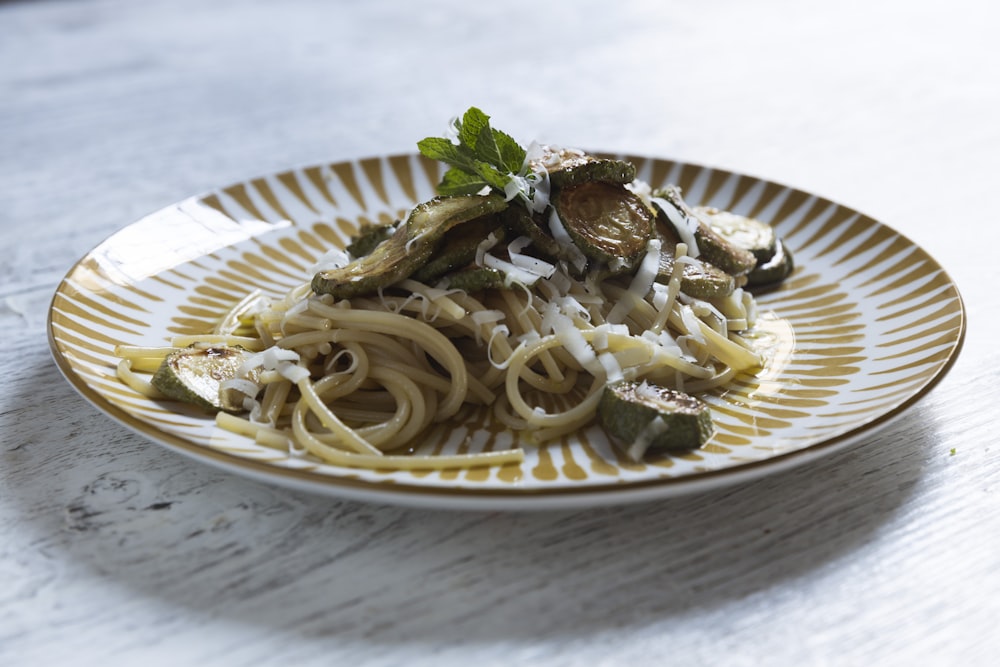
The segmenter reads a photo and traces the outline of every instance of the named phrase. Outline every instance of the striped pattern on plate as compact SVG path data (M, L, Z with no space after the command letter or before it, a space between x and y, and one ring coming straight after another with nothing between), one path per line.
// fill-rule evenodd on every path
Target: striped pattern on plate
M49 334L53 355L66 378L96 407L142 435L191 456L245 475L335 495L418 504L471 507L571 506L644 499L708 487L781 469L863 438L924 396L955 360L964 336L965 316L959 292L947 274L925 251L894 230L842 205L776 183L692 164L631 156L641 178L655 187L677 183L690 204L712 205L773 223L796 258L796 271L778 289L757 295L762 318L759 335L768 339L774 352L764 372L707 395L718 433L703 450L636 464L625 460L596 426L528 453L524 464L459 471L368 471L340 468L277 451L216 428L213 419L185 406L145 399L115 378L114 345L162 345L174 335L206 331L233 302L256 287L276 296L311 278L311 266L332 246L341 247L364 222L391 222L434 194L441 167L416 155L398 155L305 167L253 179L179 202L123 228L80 260L58 287L50 309ZM517 437L493 425L486 414L476 415L432 429L420 446L422 452L460 452L509 447Z

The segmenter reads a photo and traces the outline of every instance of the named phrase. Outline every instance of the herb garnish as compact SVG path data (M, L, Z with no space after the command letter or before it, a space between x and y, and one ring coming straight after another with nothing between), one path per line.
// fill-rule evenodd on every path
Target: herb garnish
M453 121L457 134L458 144L445 137L429 137L419 141L417 145L421 153L426 157L443 162L450 166L437 189L441 195L475 194L488 187L505 193L509 184L519 176L523 177L522 171L526 169L525 163L526 151L509 135L490 126L490 117L476 107L470 107L461 118Z

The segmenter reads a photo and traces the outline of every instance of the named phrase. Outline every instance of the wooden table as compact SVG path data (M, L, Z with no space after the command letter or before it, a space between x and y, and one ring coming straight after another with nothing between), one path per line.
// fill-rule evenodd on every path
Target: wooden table
M794 2L618 3L311 2L50 0L0 3L0 322L6 334L0 366L0 664L40 664L691 665L988 665L1000 651L1000 482L995 416L1000 397L996 279L1000 279L1000 232L995 203L1000 166L998 9L984 0L914 3L849 1L822 8ZM829 197L887 223L927 249L954 277L972 317L963 352L947 377L908 417L860 444L801 468L750 483L650 504L575 511L524 513L434 511L330 500L243 479L179 457L122 428L78 397L52 364L44 324L57 281L86 250L142 215L209 188L296 165L405 151L471 104L483 107L511 134L617 151L677 158L753 174Z

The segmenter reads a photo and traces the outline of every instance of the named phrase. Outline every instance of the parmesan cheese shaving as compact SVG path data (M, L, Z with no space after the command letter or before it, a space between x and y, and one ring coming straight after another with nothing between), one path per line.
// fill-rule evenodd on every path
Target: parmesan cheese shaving
M250 355L241 366L238 374L245 375L256 369L261 368L268 370L277 370L281 362L298 362L301 356L293 350L273 346L261 352Z
M607 316L607 321L616 324L621 322L628 316L638 303L644 299L651 289L656 277L660 261L660 254L662 243L659 239L651 239L647 244L646 253L627 290L619 302L615 305Z
M686 216L668 200L658 197L652 197L651 201L655 203L663 212L668 220L676 231L681 240L687 247L688 254L692 257L698 257L700 253L695 237L694 233L698 226L698 222L695 218Z
M669 429L669 425L658 416L652 419L643 429L636 438L634 442L627 450L627 454L631 460L637 462L641 461L645 453L654 440Z
M681 280L683 273L683 259L687 259L687 246L683 243L678 243L675 248L675 262L662 303L656 306L658 310L658 315L651 328L656 333L663 331L672 312L681 287ZM697 260L690 258L693 262Z
M548 226L553 237L569 254L569 260L571 264L578 272L582 272L587 264L587 258L573 241L554 208L549 217Z
M555 265L540 259L523 254L521 251L531 243L531 238L524 236L520 236L509 244L507 249L513 265L544 278L549 278L555 273L556 267Z
M288 363L282 365L278 370L281 375L286 379L296 384L303 380L308 379L310 376L308 369L300 366Z
M248 379L236 377L228 379L220 383L220 391L236 391L248 397L252 397L256 396L260 389L258 384Z
M482 310L471 313L470 317L474 323L478 326L495 322L502 320L505 316L503 312L498 310Z
M689 336L699 343L703 344L707 341L703 332L702 333L700 322L690 306L682 305L680 309L680 315Z
M494 358L493 351L495 339L499 338L506 341L506 337L510 335L509 328L505 325L500 325L495 327L486 345L487 351L487 358L491 366L498 370L504 370L510 365L511 355L504 360L498 361Z
M480 267L484 266L484 262L485 254L495 246L499 240L495 233L491 232L484 240L477 245L475 260L475 264Z
M554 334L574 359L584 368L593 375L598 375L604 372L603 366L598 362L596 353L586 340L582 333L572 322L569 318L557 314L557 321L554 328Z
M433 321L436 317L428 317L428 305L432 304L438 308L438 314L444 312L451 319L458 320L464 317L467 311L450 298L450 296L462 292L455 289L444 289L427 286L415 280L408 279L400 282L400 286L411 291L414 296L422 298L421 312L425 320Z
M532 184L533 189L531 201L531 210L536 213L541 213L548 207L550 200L550 195L551 185L548 171L544 169L534 172L528 175L528 179Z
M622 368L615 355L609 352L603 352L597 357L606 374L606 382L610 384L620 381L624 379Z
M488 253L483 257L483 267L490 268L499 271L505 275L505 285L509 286L516 283L522 284L526 286L531 286L543 276L519 267L510 262L501 259Z

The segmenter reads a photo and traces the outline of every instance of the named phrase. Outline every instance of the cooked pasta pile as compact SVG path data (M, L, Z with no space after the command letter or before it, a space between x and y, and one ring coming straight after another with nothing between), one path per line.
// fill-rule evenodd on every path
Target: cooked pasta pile
M246 414L217 413L220 427L254 438L261 444L338 465L373 468L447 468L512 463L524 458L521 448L462 455L420 456L382 453L416 444L432 424L462 419L465 408L488 405L493 417L528 444L548 442L591 424L602 389L613 381L641 379L695 394L727 382L739 371L759 366L760 358L739 332L751 329L757 316L752 295L739 288L723 298L702 300L680 292L682 268L690 261L685 244L677 245L673 275L666 284L653 281L661 249L653 239L635 275L606 281L571 278L564 266L552 267L531 284L473 293L405 280L376 296L336 300L331 296L313 294L308 283L273 302L254 292L239 303L205 336L176 338L168 348L120 348L119 374L125 382L151 397L159 394L137 371L153 371L172 350L188 346L239 346L249 351L241 371L257 380L232 379L222 387L235 393Z

